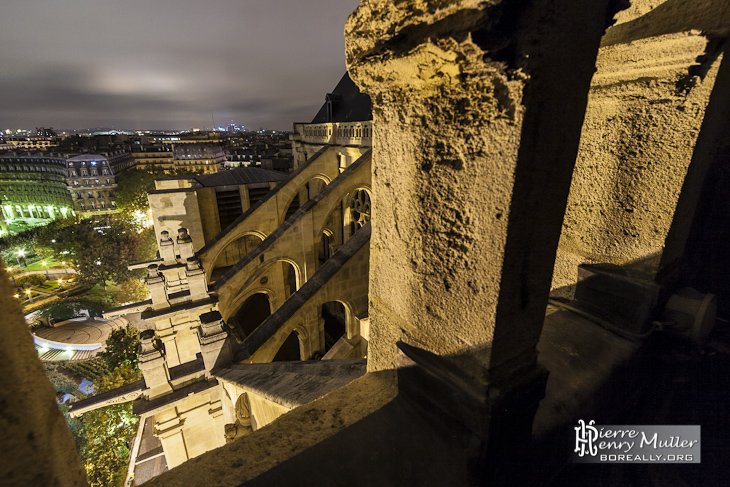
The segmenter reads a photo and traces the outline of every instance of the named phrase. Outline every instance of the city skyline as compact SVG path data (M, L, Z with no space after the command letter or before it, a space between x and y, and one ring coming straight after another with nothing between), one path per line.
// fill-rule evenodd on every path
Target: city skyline
M48 0L17 1L9 0L0 5L0 62L6 67L0 77L0 129L28 129L41 126L62 130L106 127L121 130L173 130L204 129L235 122L250 129L290 130L292 122L308 121L323 101L322 93L331 90L345 71L343 23L357 5L357 1L322 0L307 3L282 0L263 2L220 0L205 2L161 0L151 3L134 0L124 2L73 0L58 4Z

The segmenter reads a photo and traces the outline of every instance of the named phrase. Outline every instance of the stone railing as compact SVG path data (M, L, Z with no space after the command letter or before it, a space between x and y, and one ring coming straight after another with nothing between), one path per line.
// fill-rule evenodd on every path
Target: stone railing
M294 124L294 133L293 138L304 142L341 145L359 145L372 146L372 121L362 121L360 122L340 122L326 123L304 124Z

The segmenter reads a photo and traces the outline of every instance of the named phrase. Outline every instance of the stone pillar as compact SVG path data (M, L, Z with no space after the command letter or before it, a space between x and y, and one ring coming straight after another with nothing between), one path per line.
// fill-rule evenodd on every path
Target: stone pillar
M371 370L396 366L395 342L400 339L442 355L468 354L490 369L514 360L532 363L545 311L551 274L598 47L608 19L612 18L608 0L575 3L568 0L532 2L528 9L468 0L452 2L446 7L430 1L425 9L406 3L395 5L376 0L363 0L346 24L348 70L352 78L373 100L374 132L373 163L373 212L376 217L371 244Z
M194 301L205 299L209 297L205 274L197 257L192 257L187 259L186 266L186 274L190 295L190 299Z
M146 396L151 399L171 391L172 389L169 383L169 376L161 346L156 338L153 330L144 330L140 335L140 347L138 357L139 368L142 372L147 388L145 392Z
M189 459L184 437L183 432L184 419L177 417L172 420L164 423L155 424L155 434L161 441L166 460L169 468L173 468L183 463Z
M153 309L160 309L170 306L167 296L166 284L164 275L159 272L158 265L154 264L148 266L148 276L145 282L151 297Z
M160 257L163 261L163 265L172 265L176 263L175 252L173 240L169 236L169 231L161 231L161 237L159 243Z
M611 1L538 0L531 2L485 2L474 0L403 2L364 0L346 23L346 50L349 75L373 102L373 230L370 246L370 337L367 369L373 371L398 366L397 342L405 343L403 365L409 365L399 377L400 389L461 422L489 441L490 450L503 442L503 453L488 457L492 466L500 465L500 455L510 455L529 440L532 418L544 391L545 375L536 365L536 345L542 329L557 245L577 152L589 88L601 36L614 13ZM461 390L466 396L479 398L469 409L439 392ZM422 372L429 368L445 373Z
M597 59L597 71L593 78L580 145L555 266L553 285L562 295L571 296L580 264L600 262L629 267L652 281L657 273L672 219L691 160L706 108L717 75L719 60L711 42L701 31L675 33L638 39L631 37L623 39L612 32L621 31L628 22L645 20L622 16L624 21L608 30Z
M186 262L188 258L194 257L193 242L186 228L181 228L178 230L177 243L179 253L179 257L181 262Z
M219 312L216 310L200 315L201 324L198 331L198 338L206 372L206 377L210 378L212 369L225 365L230 364L232 359L232 352L228 338L228 334L225 330L225 325Z

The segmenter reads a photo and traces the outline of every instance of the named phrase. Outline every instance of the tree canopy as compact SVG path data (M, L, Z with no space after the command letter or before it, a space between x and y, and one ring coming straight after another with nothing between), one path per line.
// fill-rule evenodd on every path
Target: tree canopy
M129 445L135 435L138 419L132 413L132 404L112 405L85 413L81 418L76 438L80 456L86 471L89 484L93 487L122 486L130 454ZM118 367L95 383L95 392L100 393L139 380L140 374L135 365L127 364Z
M162 168L135 168L124 171L117 175L116 180L117 184L116 197L116 202L117 206L123 213L132 214L136 211L146 212L149 208L149 205L147 197L147 193L155 189L155 180L164 178L168 176Z
M70 219L57 220L49 223L37 237L37 243L45 248L59 260L69 261L74 265L81 281L87 284L104 283L109 280L120 284L136 274L128 270L127 265L152 258L152 247L148 244L150 230L139 232L134 226L116 215L98 215L93 218L77 221Z
M108 406L85 413L72 427L81 459L86 471L89 484L93 487L121 486L124 480L130 453L129 448L137 429L138 419L132 413L132 406L128 403ZM112 331L106 342L106 351L98 354L108 365L111 371L94 382L95 394L108 391L141 379L141 374L137 366L137 348L139 343L138 332L131 325L125 328Z
M112 331L106 341L106 350L97 354L105 361L110 370L115 370L120 367L130 365L136 369L137 365L137 356L139 344L139 334L137 330L129 325L124 328L117 329Z

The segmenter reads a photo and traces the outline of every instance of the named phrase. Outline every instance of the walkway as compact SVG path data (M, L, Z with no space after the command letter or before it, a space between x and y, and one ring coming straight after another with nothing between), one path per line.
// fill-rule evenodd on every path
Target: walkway
M59 361L63 360L70 361L86 360L95 357L98 352L105 350L105 342L112 330L126 327L129 322L126 318L120 317L111 320L105 320L92 318L68 320L57 324L52 328L41 328L34 334L39 338L55 342L61 346L67 345L67 349L57 349L36 343L36 348L39 352L41 361ZM75 350L73 345L90 345L99 343L101 347L95 350Z

